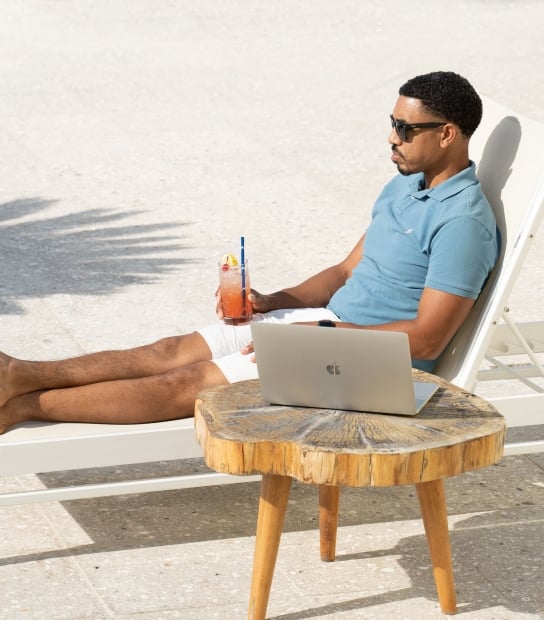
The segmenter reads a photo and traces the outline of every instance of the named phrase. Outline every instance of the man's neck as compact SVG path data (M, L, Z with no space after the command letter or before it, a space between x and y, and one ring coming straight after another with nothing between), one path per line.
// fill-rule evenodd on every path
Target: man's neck
M425 188L430 189L436 186L469 167L470 161L467 154L466 158L465 158L450 162L447 166L438 171L429 172L424 174L425 182Z

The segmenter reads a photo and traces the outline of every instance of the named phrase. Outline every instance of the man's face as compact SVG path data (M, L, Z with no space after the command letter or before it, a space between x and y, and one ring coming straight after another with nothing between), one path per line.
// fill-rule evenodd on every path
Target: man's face
M393 126L388 140L392 148L391 160L395 163L399 172L405 175L432 170L444 155L443 149L440 148L440 144L444 122L423 109L420 100L406 97L400 96L397 101L392 114L394 121L409 125L427 123L441 124L437 127L409 128L405 129L406 139L404 140L400 137L395 127Z

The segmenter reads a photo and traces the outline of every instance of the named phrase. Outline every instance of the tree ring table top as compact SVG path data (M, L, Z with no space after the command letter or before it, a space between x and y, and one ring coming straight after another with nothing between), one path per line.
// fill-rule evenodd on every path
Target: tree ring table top
M418 416L411 417L339 410L270 405L262 400L258 379L207 389L200 394L195 404L195 427L197 438L204 452L207 465L216 471L232 474L268 474L288 476L306 483L355 486L389 486L425 482L456 475L495 463L502 457L506 421L488 402L433 375L414 370L414 379L439 383L439 389Z

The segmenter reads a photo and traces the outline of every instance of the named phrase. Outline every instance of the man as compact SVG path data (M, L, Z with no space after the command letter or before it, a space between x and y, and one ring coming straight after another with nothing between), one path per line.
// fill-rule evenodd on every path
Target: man
M265 295L252 290L250 297L257 320L307 323L334 322L337 327L403 331L408 334L414 366L431 371L436 360L468 314L499 254L495 219L475 176L475 168L468 155L469 139L481 120L482 106L480 98L466 79L452 72L435 72L413 78L402 86L391 116L391 158L400 173L387 184L375 203L369 228L346 258L296 286ZM110 423L138 423L192 416L196 394L203 388L258 376L252 359L250 326L226 326L219 322L194 333L162 339L154 344L124 351L109 351L61 361L29 362L0 354L0 433L19 422L32 419ZM222 318L221 303L218 299L218 317Z

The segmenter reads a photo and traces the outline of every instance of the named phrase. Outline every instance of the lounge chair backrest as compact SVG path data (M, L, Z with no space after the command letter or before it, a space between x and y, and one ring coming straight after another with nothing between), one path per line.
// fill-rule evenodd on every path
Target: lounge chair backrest
M493 335L493 331L499 320L519 273L544 212L544 161L542 157L542 146L544 142L544 125L515 114L488 99L484 99L484 115L481 125L471 139L470 158L477 163L477 174L485 194L493 208L501 235L501 256L468 318L443 353L436 368L436 374L466 389L473 390L476 382L476 376Z

